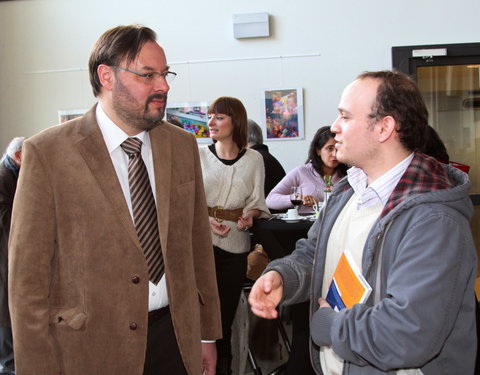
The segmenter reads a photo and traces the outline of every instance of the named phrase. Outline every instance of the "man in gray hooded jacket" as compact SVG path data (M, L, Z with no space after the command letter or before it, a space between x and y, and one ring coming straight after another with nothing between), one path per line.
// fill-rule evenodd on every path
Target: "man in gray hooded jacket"
M425 144L428 122L428 113L418 88L408 77L400 73L386 71L363 73L344 90L339 107L339 116L331 127L336 136L337 160L352 166L347 177L338 184L318 219L309 232L308 238L299 241L292 255L271 263L262 277L258 279L249 296L253 313L265 318L274 318L278 314L276 308L280 302L290 304L311 299L311 359L317 374L395 374L402 375L473 374L476 354L475 303L476 252L469 224L473 209L469 195L470 183L466 174L419 152ZM344 250L348 250L352 259L373 290L366 301L336 312L325 299L337 264Z

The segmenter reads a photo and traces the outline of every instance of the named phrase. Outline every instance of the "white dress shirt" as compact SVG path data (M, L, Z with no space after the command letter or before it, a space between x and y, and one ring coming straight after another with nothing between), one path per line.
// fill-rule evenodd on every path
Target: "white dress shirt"
M133 221L133 215L128 178L128 157L121 147L121 145L129 136L109 119L101 107L99 102L96 109L96 119L101 131L113 164ZM166 278L164 274L158 284L156 285L149 281L149 303L148 310L151 311L164 307L168 305L168 298L166 286ZM155 192L155 183L153 163L152 150L148 131L144 131L134 136L142 141L142 147L141 151L143 160L146 166L151 186L153 192ZM153 193L155 200L157 196Z
M391 194L414 157L414 153L411 154L376 180L369 186L367 176L363 170L356 167L352 167L347 170L347 178L349 183L352 187L357 197L357 209L365 208L380 203L385 206Z

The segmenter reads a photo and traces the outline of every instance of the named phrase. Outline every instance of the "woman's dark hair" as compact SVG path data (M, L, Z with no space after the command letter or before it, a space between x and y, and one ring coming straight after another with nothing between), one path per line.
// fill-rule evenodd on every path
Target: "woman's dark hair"
M308 156L306 163L311 162L314 169L322 176L324 176L324 169L325 165L321 157L317 154L317 150L323 148L326 143L331 139L335 138L335 134L330 130L330 126L325 126L318 129L313 138L310 144ZM341 162L336 168L335 171L342 177L346 175L347 166Z
M449 155L445 146L439 135L433 127L429 126L427 128L427 135L425 143L420 151L427 155L431 156L443 163L448 164L449 160L450 160Z
M97 71L99 65L104 64L108 66L117 67L125 57L127 65L134 61L137 57L140 50L148 41L156 42L156 33L150 28L139 25L129 25L127 26L120 26L107 30L97 41L94 46L89 59L89 74L91 83L95 97L99 95L102 86Z
M223 114L231 117L233 126L233 133L232 138L240 150L242 150L246 147L247 143L248 126L247 125L247 113L245 108L241 101L235 98L223 96L217 99L209 106L207 114Z

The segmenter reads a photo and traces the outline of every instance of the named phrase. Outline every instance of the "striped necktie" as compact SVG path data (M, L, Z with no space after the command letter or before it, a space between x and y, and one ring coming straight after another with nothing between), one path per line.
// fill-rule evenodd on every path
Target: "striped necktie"
M128 177L135 228L148 265L149 275L149 280L157 286L164 272L164 267L159 235L156 207L146 167L141 156L141 152L142 142L137 138L130 137L121 144L122 148L129 157L128 168Z

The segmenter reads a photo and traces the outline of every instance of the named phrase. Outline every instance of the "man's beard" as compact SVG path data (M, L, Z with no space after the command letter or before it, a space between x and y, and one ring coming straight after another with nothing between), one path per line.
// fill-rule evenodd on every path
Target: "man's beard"
M113 92L113 107L115 111L125 124L141 131L148 131L161 124L165 113L165 107L167 99L167 94L154 94L148 97L145 103L145 107L141 110L138 105L135 105L136 99L131 94L129 90L117 79ZM164 101L164 105L155 109L155 111L150 111L148 104L155 99L160 99Z

